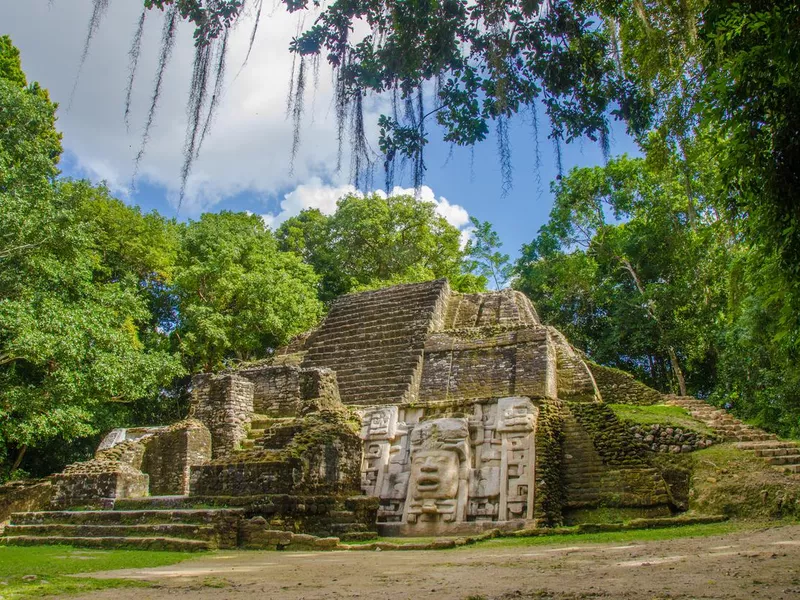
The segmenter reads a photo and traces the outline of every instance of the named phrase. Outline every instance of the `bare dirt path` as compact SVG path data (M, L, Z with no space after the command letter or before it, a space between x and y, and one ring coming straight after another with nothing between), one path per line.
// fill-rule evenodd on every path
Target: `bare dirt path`
M613 544L585 544L566 541L562 544L509 547L492 543L446 551L344 552L308 553L274 552L222 552L168 567L100 573L94 576L138 578L157 582L154 589L123 588L94 593L83 598L120 600L158 598L266 599L270 598L315 600L351 598L392 600L430 598L445 600L536 598L570 599L585 598L620 599L800 599L800 524L710 537Z

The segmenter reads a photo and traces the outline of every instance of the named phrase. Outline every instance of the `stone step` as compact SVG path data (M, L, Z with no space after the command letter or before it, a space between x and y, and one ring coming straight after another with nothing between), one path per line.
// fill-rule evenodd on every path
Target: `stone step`
M324 321L321 330L323 332L335 328L340 328L355 325L360 326L378 324L424 322L429 316L429 306L427 302L419 304L399 302L365 307L360 310L355 309L344 311L331 312Z
M752 450L757 456L764 457L780 457L789 455L794 454L797 450L797 448L757 448Z
M274 425L291 424L295 419L295 417L271 417L264 415L254 415L251 419L250 426L251 430L256 429L264 430Z
M375 374L371 373L369 375L351 372L337 380L340 386L346 386L369 387L382 385L387 386L404 383L409 383L414 375L415 369L388 370L384 373Z
M110 549L115 548L180 551L204 551L213 549L213 544L208 541L163 537L79 537L57 536L6 536L0 538L0 544L22 546L47 545L65 545L94 548Z
M161 523L130 525L108 525L51 523L47 524L24 525L12 524L7 525L4 532L6 536L69 537L129 537L138 538L151 537L193 539L209 541L215 541L217 534L216 528L209 525L200 525L180 523Z
M776 466L775 468L780 470L786 474L800 474L800 465L796 464L792 465L788 465Z
M366 390L362 392L351 394L342 394L345 401L350 404L365 405L400 402L401 398L408 392L408 386L382 390Z
M417 303L413 302L409 303L398 302L373 306L366 306L361 309L353 309L345 311L332 311L323 322L320 332L324 333L329 330L336 328L343 328L353 326L369 326L375 324L387 324L398 323L407 325L425 323L432 314L432 304L427 302Z
M375 373L402 370L403 374L409 374L414 372L418 367L420 360L421 352L404 352L383 360L360 360L354 361L350 359L340 365L337 371L337 382L339 382L358 375L362 376Z
M409 291L392 289L392 293L384 294L374 293L376 294L366 293L344 296L338 299L331 308L331 313L336 312L355 311L374 306L382 306L388 304L433 303L439 298L440 290L431 289L425 290L417 290Z
M800 465L800 454L791 454L793 455L775 456L769 456L764 458L768 464L775 465L784 465L788 466L795 465Z
M403 358L411 354L419 354L422 350L422 343L416 344L406 340L398 341L371 339L367 340L360 340L348 343L341 343L335 346L324 345L310 350L304 360L304 364L316 361L334 361L338 360L349 361L355 356L359 356L364 360L374 362L387 362L398 357Z
M16 513L12 513L11 518L12 524L105 524L124 524L169 523L212 524L219 519L238 517L244 514L243 509L172 509L168 510L97 510L75 511L36 511Z
M352 524L356 519L355 515L352 511L344 510L332 510L329 514L332 523L343 524Z
M735 444L735 448L742 450L782 449L789 449L791 450L800 448L800 446L797 442L774 440L775 441L752 442L744 442Z

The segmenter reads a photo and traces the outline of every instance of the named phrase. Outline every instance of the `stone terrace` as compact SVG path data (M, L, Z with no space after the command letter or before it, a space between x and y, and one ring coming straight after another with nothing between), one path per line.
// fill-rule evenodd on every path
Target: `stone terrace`
M420 368L426 336L441 318L449 289L445 279L426 283L402 285L371 292L347 295L336 301L321 327L308 341L303 367L324 367L336 371L340 394L344 404L396 404L411 400L414 379Z

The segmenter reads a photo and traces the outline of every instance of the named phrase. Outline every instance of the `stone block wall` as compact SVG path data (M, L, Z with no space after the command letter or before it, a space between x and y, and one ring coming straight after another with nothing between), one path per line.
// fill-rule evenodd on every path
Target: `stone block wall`
M487 293L469 294L452 293L448 304L443 329L459 329L479 327L506 327L518 328L538 325L540 321L530 300L520 292L513 290L507 289L500 291Z
M34 480L30 481L13 481L0 486L0 523L6 521L12 513L45 510L49 507L55 489L50 481Z
M592 374L582 357L572 347L561 333L553 327L548 327L548 331L556 352L557 360L557 380L558 398L567 401L577 401L592 402L599 399L598 389Z
M522 395L534 398L555 398L555 356L545 328L530 328L491 335L479 330L473 338L464 332L433 333L426 341L422 372L418 393L419 400L427 402L434 401L485 398Z
M538 525L545 526L556 526L562 523L562 510L565 503L565 488L563 480L564 445L564 408L560 401L554 400L541 404L535 439L536 477L536 492L534 516Z
M650 465L646 458L643 446L637 442L624 423L618 420L611 409L601 403L570 402L565 404L563 485L565 489L565 511L597 507L634 508L648 509L647 515L668 514L669 495L661 473Z
M145 450L140 469L149 476L149 495L181 495L189 493L189 485L190 467L208 462L211 458L211 435L207 428L197 420L186 420L178 423L145 441Z
M645 447L654 452L679 454L677 453L687 453L706 448L720 441L715 434L706 434L689 429L661 424L629 424L628 428L638 442L642 443Z
M94 459L90 461L70 465L61 473L54 475L51 480L56 489L51 502L54 507L61 508L84 506L97 506L103 503L106 499L142 497L148 494L149 476L126 464Z
M608 403L617 404L651 405L663 402L662 394L656 390L634 379L632 375L618 369L603 366L592 362L586 361L594 377L603 400Z
M204 374L193 377L193 396L190 411L190 416L202 422L211 433L212 447L212 456L216 458L230 455L238 449L241 441L246 438L249 424L254 412L253 403L255 386L251 381L239 375L226 373L221 375Z

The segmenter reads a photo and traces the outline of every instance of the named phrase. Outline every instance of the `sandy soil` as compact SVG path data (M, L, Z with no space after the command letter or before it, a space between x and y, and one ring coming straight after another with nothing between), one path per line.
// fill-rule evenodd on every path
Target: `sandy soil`
M108 590L84 596L91 599L144 600L148 598L281 599L331 599L350 598L395 600L425 598L469 600L483 599L550 598L562 600L582 598L627 599L800 599L800 524L710 537L621 544L586 544L508 547L494 547L490 544L444 551L348 552L305 553L277 552L223 552L172 566L150 569L107 572L94 576L126 577L156 581L156 588Z

